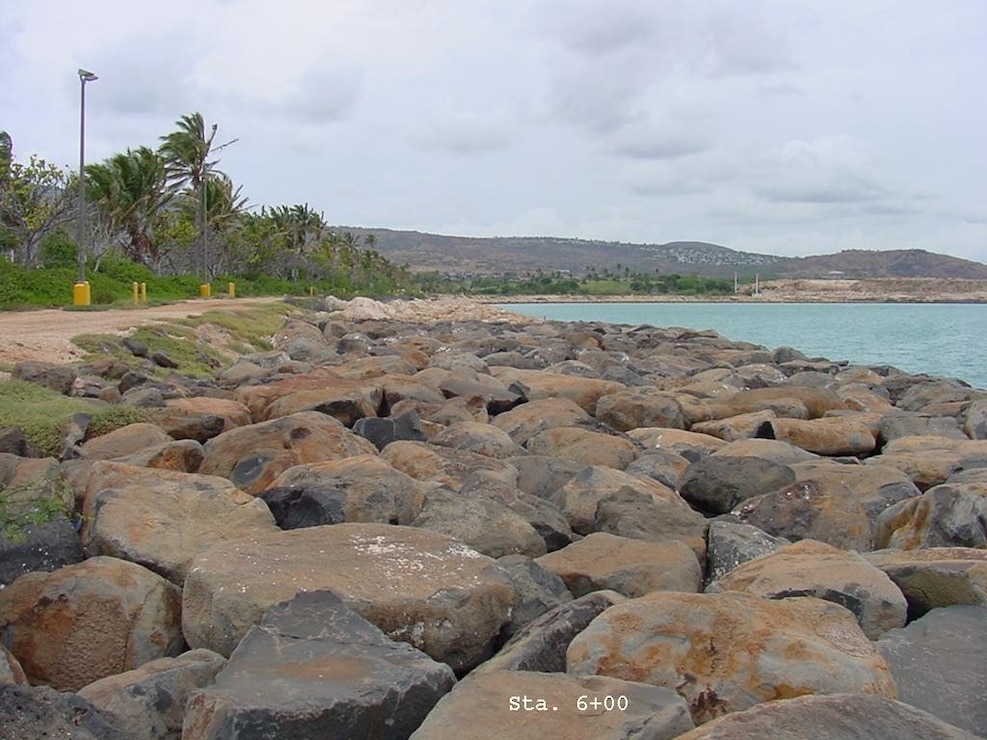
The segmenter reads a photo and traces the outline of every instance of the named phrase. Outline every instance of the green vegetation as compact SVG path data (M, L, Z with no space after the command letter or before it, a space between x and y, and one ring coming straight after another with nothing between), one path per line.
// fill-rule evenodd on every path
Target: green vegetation
M56 456L70 420L75 413L85 413L91 415L90 428L104 433L144 418L139 409L128 410L114 405L99 406L85 399L68 397L33 383L12 379L0 383L0 428L15 426L20 427L28 441L44 456Z
M357 295L388 295L411 288L409 271L388 261L375 250L376 236L368 233L360 240L350 232L330 229L323 215L305 204L265 206L252 213L240 187L218 168L217 154L236 140L215 144L218 125L207 126L200 112L179 117L175 130L161 137L157 150L143 145L86 166L84 183L87 207L84 262L93 304L104 306L130 301L132 282L146 283L149 300L159 302L198 296L200 284L209 283L215 296L224 293L229 282L235 282L238 296L332 294L342 297ZM0 307L59 306L72 302L72 286L78 277L78 176L31 155L26 163L16 160L10 135L0 131Z
M415 275L416 282L422 291L436 293L461 293L487 295L576 295L605 297L627 295L731 295L734 290L733 280L693 275L635 273L625 269L612 273L608 270L598 273L594 271L577 280L566 272L549 275L540 272L521 276L510 274L498 276L444 276L434 272Z
M209 283L213 295L221 295L233 281L238 296L329 294L341 297L428 293L456 293L522 295L540 294L606 296L637 294L725 295L732 292L731 281L722 278L638 273L619 263L607 268L588 266L582 276L564 272L490 276L451 276L434 273L412 275L406 266L396 266L376 251L377 236L331 229L323 214L306 204L251 206L239 185L219 169L219 154L238 139L217 143L218 124L208 125L200 112L178 117L174 130L159 137L157 149L142 144L87 166L82 184L86 194L88 232L82 236L86 279L90 282L92 303L98 307L129 304L133 282L146 284L148 299L153 304L198 296L200 284ZM72 285L78 277L78 175L31 155L26 162L16 160L11 137L0 131L0 308L65 305L71 302Z
M74 500L73 493L64 479L46 479L5 486L0 483L0 538L16 542L24 540L26 527L47 523L60 519L71 519L73 514Z
M279 302L231 311L213 310L196 317L157 322L133 330L129 338L141 343L147 348L148 356L160 351L177 363L178 367L171 369L159 367L154 371L159 377L173 372L192 377L207 377L226 364L233 355L272 349L270 338L282 325L285 317L296 311L292 306ZM86 352L90 360L95 356L112 357L126 364L136 366L139 361L124 344L124 338L113 334L82 334L73 338L73 342Z

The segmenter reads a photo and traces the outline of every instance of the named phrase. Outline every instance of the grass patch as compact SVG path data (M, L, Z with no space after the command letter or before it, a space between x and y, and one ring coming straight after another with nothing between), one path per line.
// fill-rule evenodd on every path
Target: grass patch
M0 382L0 427L16 426L21 428L27 440L44 456L57 456L70 418L77 413L85 413L91 416L87 437L91 439L132 423L146 420L146 413L138 408L119 405L99 406L86 399L68 397L36 384L15 379Z
M219 368L227 366L236 355L272 350L271 337L282 325L286 316L296 313L297 309L284 303L272 303L233 310L210 310L199 316L161 321L134 329L129 336L147 346L149 356L158 351L163 353L179 364L177 369L156 368L153 372L160 377L173 372L197 378L212 376ZM96 356L110 356L136 367L139 362L123 344L123 337L109 334L85 334L74 337L72 341L87 353L87 361Z
M25 529L29 526L43 524L61 519L72 519L74 507L74 495L72 489L64 479L46 479L6 486L0 485L0 537L11 542L23 541L26 535Z

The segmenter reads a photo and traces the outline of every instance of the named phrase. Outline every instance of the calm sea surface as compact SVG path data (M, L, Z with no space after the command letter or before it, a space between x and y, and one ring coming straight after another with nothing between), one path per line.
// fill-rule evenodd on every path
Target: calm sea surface
M714 330L731 340L752 342L773 349L779 346L791 346L809 355L859 364L887 364L911 373L924 373L961 379L978 388L987 388L987 304L819 304L701 303L530 303L502 305L505 309L525 315L565 321L601 321L613 323Z

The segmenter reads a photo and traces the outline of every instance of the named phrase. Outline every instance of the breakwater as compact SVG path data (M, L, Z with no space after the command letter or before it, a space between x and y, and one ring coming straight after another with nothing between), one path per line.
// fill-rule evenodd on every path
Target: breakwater
M467 729L478 736L713 737L738 722L800 727L808 738L852 717L862 737L962 736L987 730L982 704L987 590L987 393L948 379L808 357L792 347L761 347L709 331L530 320L500 312L402 311L402 304L327 300L319 311L289 319L273 339L275 350L243 356L208 381L156 375L143 357L125 369L109 359L66 370L26 362L14 375L146 410L146 420L97 437L77 428L57 460L30 458L11 431L3 482L23 485L53 474L71 490L81 528L54 521L13 558L0 595L0 632L7 669L0 714L9 723L85 717L95 736L139 737L150 726L185 737L230 737L249 725L254 735L451 738ZM13 704L47 709L14 717ZM930 687L929 673L957 680Z

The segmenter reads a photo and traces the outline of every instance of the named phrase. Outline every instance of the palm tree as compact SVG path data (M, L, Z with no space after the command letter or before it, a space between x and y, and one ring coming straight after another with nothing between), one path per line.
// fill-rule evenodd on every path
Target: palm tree
M200 203L205 203L205 225L208 232L222 237L218 252L205 266L209 275L228 271L233 265L232 257L229 253L230 244L229 234L242 220L247 208L247 198L241 194L242 186L234 187L232 180L224 173L217 171L209 171L203 186L203 197L199 198L192 189L186 188L180 196L179 207L185 218L193 222L198 220ZM204 261L208 255L203 255Z
M198 199L197 223L202 246L202 263L203 279L208 281L208 226L206 218L206 182L218 160L209 160L212 155L236 141L235 139L218 146L213 146L218 127L215 123L207 130L201 112L183 115L175 124L179 129L162 137L159 151L165 162L169 182L178 187L187 186Z
M91 201L111 234L119 235L121 249L131 260L145 265L157 272L161 257L159 247L153 239L153 226L157 216L174 195L174 190L168 186L165 164L159 155L147 146L117 154L100 163L88 165L86 169L86 187Z

